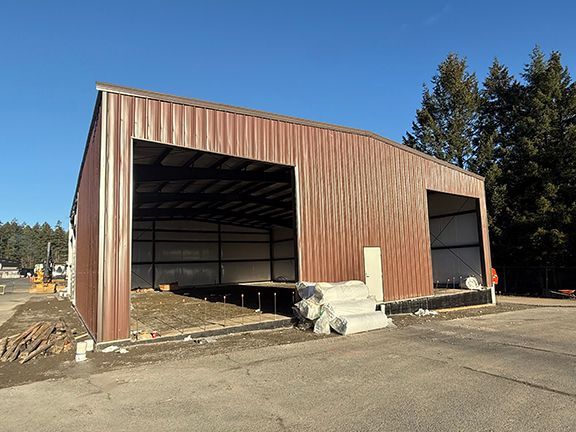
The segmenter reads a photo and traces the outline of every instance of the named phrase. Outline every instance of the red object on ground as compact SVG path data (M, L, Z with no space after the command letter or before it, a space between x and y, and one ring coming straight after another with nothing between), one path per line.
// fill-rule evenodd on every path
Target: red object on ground
M492 273L492 281L494 285L497 285L499 280L498 275L495 268L493 268L491 269Z
M557 291L563 294L568 295L569 295L569 296L574 294L576 291L576 290L569 290L565 289L561 289Z

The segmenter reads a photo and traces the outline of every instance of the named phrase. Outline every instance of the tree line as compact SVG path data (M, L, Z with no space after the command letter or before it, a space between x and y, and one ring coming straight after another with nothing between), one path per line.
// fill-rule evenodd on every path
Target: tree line
M35 264L44 262L46 258L47 248L47 243L51 241L52 255L55 263L66 263L68 256L68 236L67 231L63 229L62 222L58 221L54 227L47 223L30 225L13 220L5 223L0 222L0 259L4 259L14 261L24 268L33 268Z
M576 253L576 86L567 68L562 64L560 52L553 52L546 56L538 46L532 52L520 76L514 77L505 65L496 60L491 65L483 82L479 84L476 74L468 70L466 59L452 53L439 65L430 86L424 85L421 108L417 110L411 131L403 137L404 144L484 176L485 181L493 260L495 265L560 266L574 264Z

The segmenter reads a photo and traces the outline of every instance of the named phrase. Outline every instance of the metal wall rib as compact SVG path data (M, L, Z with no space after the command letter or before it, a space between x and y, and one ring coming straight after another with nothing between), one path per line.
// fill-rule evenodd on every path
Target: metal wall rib
M483 180L371 137L340 130L334 130L221 110L104 91L102 96L107 99L107 162L105 166L107 181L105 196L106 214L104 304L103 340L128 338L130 273L131 177L132 138L147 140L269 162L298 166L300 274L301 280L320 281L364 279L363 246L380 246L382 251L385 300L392 300L432 294L432 274L426 194L427 189L479 198L480 202L484 244L489 245ZM486 245L484 252L486 268L490 270L490 253Z

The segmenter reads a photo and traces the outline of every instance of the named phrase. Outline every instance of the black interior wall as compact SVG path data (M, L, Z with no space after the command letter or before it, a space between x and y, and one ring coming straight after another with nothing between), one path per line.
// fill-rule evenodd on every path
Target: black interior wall
M134 223L133 234L133 267L132 288L156 287L160 284L178 281L181 286L195 286L225 284L241 282L284 281L295 281L294 242L292 230L284 228L261 229L198 221L142 221ZM274 240L274 233L281 238Z

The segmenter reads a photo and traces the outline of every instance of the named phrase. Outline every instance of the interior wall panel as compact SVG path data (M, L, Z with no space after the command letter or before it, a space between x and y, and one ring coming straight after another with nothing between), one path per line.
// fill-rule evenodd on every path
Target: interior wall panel
M457 246L469 244L475 244L479 243L477 213L435 218L430 220L430 230L432 242L432 247L448 245L453 246Z
M293 259L288 259L284 260L278 260L274 262L273 269L272 279L276 281L290 281L295 279L295 263Z
M438 249L440 250L432 250L433 270L433 274L434 282L441 285L460 287L460 280L465 280L469 275L479 279L482 273L480 248L476 247L460 248L448 250Z
M180 286L195 285L213 285L218 283L218 263L183 263L178 265L170 264L156 264L156 284L161 283L165 283L178 282Z
M268 261L250 261L241 263L235 262L222 262L222 283L258 282L271 280L270 265Z
M238 226L189 220L160 221L153 222L135 222L132 251L132 288L155 287L162 283L178 282L180 286L197 286L218 284L221 273L223 283L238 282L246 282L270 280L272 271L270 234L269 230ZM290 251L286 252L282 258L291 258L292 271L286 271L287 263L281 263L282 277L286 279L287 275L294 274L294 249L292 244ZM291 230L274 230L286 237ZM218 268L220 264L221 268L220 274Z

